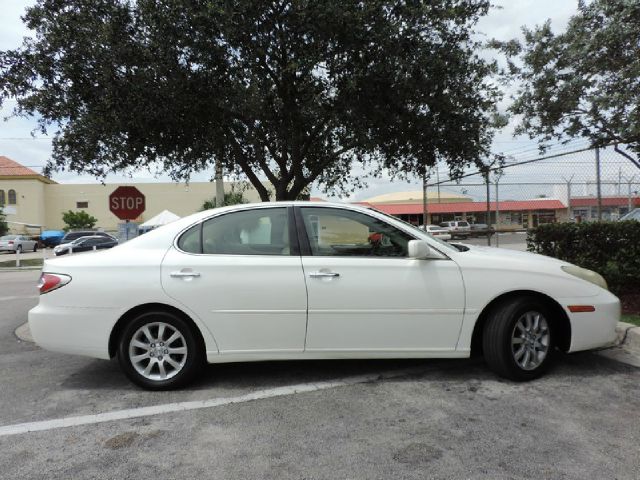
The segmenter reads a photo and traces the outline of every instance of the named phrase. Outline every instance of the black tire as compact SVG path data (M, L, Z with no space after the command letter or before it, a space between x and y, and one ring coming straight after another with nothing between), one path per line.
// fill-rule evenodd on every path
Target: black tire
M201 370L205 362L205 349L202 341L187 322L179 316L165 311L150 311L142 314L130 321L120 336L118 343L117 358L124 373L133 383L147 390L169 390L181 387L194 380ZM140 329L146 325L154 332L155 324L162 323L170 326L182 336L177 345L187 347L183 366L170 378L162 379L151 379L139 372L134 365L130 357L130 348L138 349L138 354L143 354L146 350L136 347L129 347L134 335L139 334ZM171 354L164 356L182 363L182 357L178 358ZM159 363L164 357L155 353L155 362ZM149 373L152 374L155 369L160 376L159 368L156 364ZM149 340L149 345L154 345ZM153 359L149 358L149 364ZM153 350L150 355L154 356Z
M22 253L22 245L18 245L16 248L16 253Z
M37 243L35 244L34 245L33 252L37 252L38 247Z
M515 381L528 381L539 377L545 373L553 363L555 356L555 336L553 318L549 308L536 297L518 297L503 302L492 309L483 331L483 350L485 359L490 369L500 376ZM540 331L545 331L540 326L544 322L547 328L545 336L540 338L544 339L546 344L546 352L537 366L536 362L541 358L540 352L532 354L526 350L530 348L535 352L536 344L538 349L543 348L543 344L533 339L535 335L523 332L519 325L527 324L526 316L534 312L539 314L538 323ZM516 343L521 341L523 346L517 348ZM528 367L523 368L520 360ZM527 358L531 358L530 362L527 366ZM520 349L525 348L524 355ZM516 333L522 331L522 336ZM519 361L515 359L520 354Z

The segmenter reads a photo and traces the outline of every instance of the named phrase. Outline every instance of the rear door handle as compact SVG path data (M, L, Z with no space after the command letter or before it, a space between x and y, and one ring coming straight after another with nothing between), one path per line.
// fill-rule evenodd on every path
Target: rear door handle
M189 277L193 278L194 277L200 277L201 275L200 273L196 272L175 271L170 273L170 276L176 278L180 278Z
M313 278L332 277L338 277L341 275L338 273L333 272L329 272L315 271L317 272L313 272L309 273L309 276Z

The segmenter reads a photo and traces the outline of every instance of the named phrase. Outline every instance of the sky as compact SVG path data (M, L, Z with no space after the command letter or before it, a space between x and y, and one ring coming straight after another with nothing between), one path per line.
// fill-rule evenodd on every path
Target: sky
M477 30L484 33L489 38L504 40L520 37L523 24L530 27L551 19L553 30L560 31L565 27L568 20L576 11L577 0L493 0L496 7L480 21ZM7 156L37 171L41 171L51 153L51 139L38 134L33 139L32 132L35 127L35 120L31 118L13 118L3 121L10 114L15 102L8 99L0 111L0 155ZM29 33L20 20L25 8L35 2L31 0L0 0L0 10L3 14L0 20L0 50L17 48L22 42L23 37ZM493 147L494 152L504 152L518 159L534 158L537 154L536 143L526 138L512 138L513 122L505 129L496 135ZM349 200L362 200L372 196L395 191L419 190L422 182L391 182L385 178L368 180L368 187L357 192ZM106 183L156 181L169 181L169 178L155 178L146 171L135 172L133 178L115 175L109 175ZM67 172L61 172L53 175L53 179L62 183L98 183L94 177ZM208 172L192 176L192 181L208 181L212 175ZM442 166L437 169L446 178L446 168ZM312 195L322 195L318 190L314 189ZM582 145L577 142L574 146Z

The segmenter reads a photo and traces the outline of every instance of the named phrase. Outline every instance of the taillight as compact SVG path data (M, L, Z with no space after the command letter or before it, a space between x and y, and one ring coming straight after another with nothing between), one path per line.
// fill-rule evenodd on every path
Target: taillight
M63 274L42 273L38 283L38 287L41 295L47 293L51 291L59 288L67 284L71 281L71 277Z
M14 243L13 239L12 241L11 239L9 242L8 240L8 245L13 245Z

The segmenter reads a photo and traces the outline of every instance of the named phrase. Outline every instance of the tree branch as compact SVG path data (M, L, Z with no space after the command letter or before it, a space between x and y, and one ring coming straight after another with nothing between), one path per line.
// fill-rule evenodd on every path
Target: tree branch
M619 149L618 144L614 144L614 151L618 153L629 160L639 169L640 169L640 162L636 159L635 159L631 156L625 152L623 150Z

